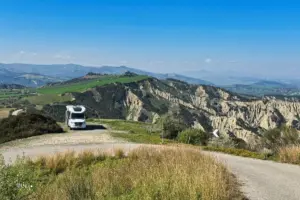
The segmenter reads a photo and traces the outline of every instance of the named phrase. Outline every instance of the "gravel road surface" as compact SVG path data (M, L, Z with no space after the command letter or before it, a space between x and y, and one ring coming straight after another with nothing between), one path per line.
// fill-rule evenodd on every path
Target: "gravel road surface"
M300 200L300 166L293 165L260 160L241 157L218 153L209 153L216 157L220 161L225 163L228 167L237 177L239 181L242 185L242 190L247 197L252 200Z

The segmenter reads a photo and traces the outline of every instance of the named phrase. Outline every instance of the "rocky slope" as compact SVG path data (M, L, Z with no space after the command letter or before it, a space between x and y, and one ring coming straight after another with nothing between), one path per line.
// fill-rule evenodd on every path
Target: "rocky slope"
M210 132L218 128L220 133L225 135L232 134L247 141L254 140L260 135L263 130L273 128L284 123L291 125L298 128L299 121L300 103L295 100L278 100L274 98L254 99L246 98L226 91L216 87L208 86L191 85L177 80L171 79L163 81L153 78L149 78L138 82L124 84L118 83L93 88L83 93L72 93L75 100L67 103L86 105L88 109L87 116L94 117L123 119L139 121L156 122L158 118L168 113L183 119L187 124ZM43 111L63 121L64 105L54 105L45 106Z

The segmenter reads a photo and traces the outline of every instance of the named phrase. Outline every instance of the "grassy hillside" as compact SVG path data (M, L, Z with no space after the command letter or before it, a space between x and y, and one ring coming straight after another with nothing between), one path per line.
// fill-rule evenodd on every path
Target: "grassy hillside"
M146 79L148 77L140 75L136 76L114 76L110 75L112 76L105 76L101 78L97 79L83 81L75 83L71 83L67 85L59 85L41 88L36 91L41 94L61 94L69 92L83 92L89 89L97 86L101 86L114 83L127 83L134 82Z
M24 100L28 100L31 103L37 105L43 105L61 102L67 102L72 100L72 96L69 94L62 95L58 94L44 94L40 95L33 96L27 97L25 97Z

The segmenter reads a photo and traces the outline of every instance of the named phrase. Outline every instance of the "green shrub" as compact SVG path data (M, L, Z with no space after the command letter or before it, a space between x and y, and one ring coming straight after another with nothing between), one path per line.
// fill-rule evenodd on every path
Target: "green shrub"
M36 187L37 181L36 177L32 168L28 167L24 167L23 162L18 163L13 166L8 166L4 165L4 163L3 158L0 158L0 171L0 194L1 200L15 200L28 199L29 197L34 191Z
M17 116L11 116L0 121L0 143L2 143L17 139L23 138L50 133L62 133L63 129L56 123L56 121L48 117L43 116L38 114L21 114Z
M183 130L187 128L187 124L186 126L181 120L172 118L173 117L166 117L168 118L164 119L162 126L163 126L163 129L161 137L169 139L173 139L177 138L178 134L183 131Z
M221 138L213 138L209 140L208 145L211 146L216 147L233 148L242 148L240 149L246 148L246 144L247 145L245 141L239 138L223 137L219 137Z
M282 126L282 127L269 130L264 133L262 139L264 144L266 148L272 149L272 150L277 152L279 149L280 148L289 145L295 145L300 144L300 139L299 134L297 130L293 128L285 126Z
M202 132L204 131L198 129L194 129L190 128L191 129L187 129L179 133L178 137L178 141L183 143L197 145L206 145L208 141L209 137L209 136L206 132Z

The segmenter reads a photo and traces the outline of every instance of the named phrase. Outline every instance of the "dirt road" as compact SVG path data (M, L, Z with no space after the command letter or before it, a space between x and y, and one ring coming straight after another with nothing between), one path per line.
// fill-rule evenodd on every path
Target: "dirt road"
M229 155L217 153L208 153L214 156L220 161L225 163L228 167L237 177L242 185L242 190L247 197L252 200L300 200L300 166L286 164L273 162L240 157Z
M15 161L18 156L28 156L32 158L44 155L49 155L61 152L70 151L74 151L78 152L86 150L92 150L111 151L114 149L125 149L123 150L128 151L141 145L137 144L129 143L121 139L113 138L107 130L88 130L86 131L75 131L67 133L59 134L52 134L37 136L29 138L14 141L0 145L0 152L4 157L6 163L10 163Z
M298 166L272 162L239 157L224 154L204 152L213 156L220 161L225 163L228 167L237 177L242 185L242 190L249 199L254 200L300 200L300 167ZM25 156L36 157L42 155L47 155L70 150L79 152L84 150L91 149L105 151L111 151L114 149L124 149L125 151L129 151L142 145L140 144L135 144L126 142L120 139L112 138L107 130L94 130L90 131L76 132L61 134L39 136L13 142L0 146L0 153L4 155L5 161L9 163L14 161L18 155L22 157L23 153Z

